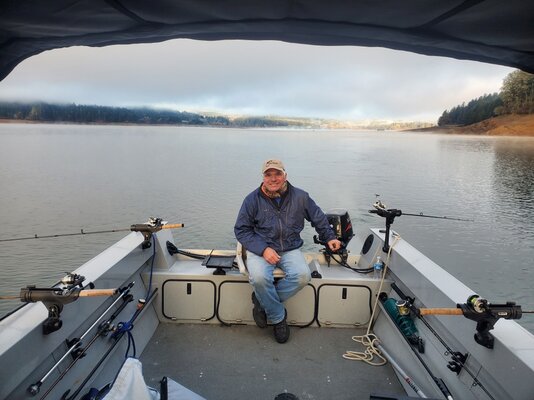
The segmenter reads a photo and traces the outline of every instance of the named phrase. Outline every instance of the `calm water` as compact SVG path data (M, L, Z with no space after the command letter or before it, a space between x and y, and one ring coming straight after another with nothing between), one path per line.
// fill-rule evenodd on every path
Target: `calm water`
M274 157L284 159L291 183L310 192L318 204L325 209L341 207L349 211L358 232L365 232L368 226L383 226L383 220L367 213L378 192L386 206L408 212L473 218L476 222L457 222L404 216L396 220L393 227L403 237L475 291L493 302L516 301L526 309L534 310L534 265L534 138L507 138L452 136L412 133L330 131L243 130L175 127L141 127L1 124L0 129L0 238L18 237L128 227L133 223L144 222L150 216L161 216L173 223L185 223L186 228L174 232L178 247L234 248L233 223L243 197L261 182L260 165L265 158ZM0 294L18 294L19 289L28 284L46 285L55 282L66 271L72 271L123 236L111 234L0 243ZM314 249L312 228L307 227L303 235L307 249ZM534 315L526 315L519 322L534 333ZM4 301L0 303L0 313L8 311L19 303ZM361 245L353 240L351 248L358 253Z

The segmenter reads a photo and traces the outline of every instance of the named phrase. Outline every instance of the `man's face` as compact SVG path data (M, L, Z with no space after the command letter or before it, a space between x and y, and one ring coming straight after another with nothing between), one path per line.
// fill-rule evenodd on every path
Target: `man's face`
M280 189L286 181L286 174L280 170L274 169L268 169L263 175L263 182L266 188L270 191L274 192L280 190Z

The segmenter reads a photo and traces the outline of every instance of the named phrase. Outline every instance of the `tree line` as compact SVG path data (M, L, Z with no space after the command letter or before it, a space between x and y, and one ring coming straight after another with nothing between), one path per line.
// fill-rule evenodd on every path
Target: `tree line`
M534 75L518 70L516 70L507 75L503 81L503 84L499 93L487 94L472 100L468 104L463 103L449 110L445 110L438 120L438 126L455 125L469 125L495 116L509 114L530 114L534 113Z
M97 123L152 124L186 125L205 126L242 127L273 127L295 125L294 122L265 117L250 117L230 119L224 116L213 116L194 113L168 110L160 110L148 108L129 108L89 105L65 104L50 104L41 102L27 104L11 102L0 103L0 119L52 122Z

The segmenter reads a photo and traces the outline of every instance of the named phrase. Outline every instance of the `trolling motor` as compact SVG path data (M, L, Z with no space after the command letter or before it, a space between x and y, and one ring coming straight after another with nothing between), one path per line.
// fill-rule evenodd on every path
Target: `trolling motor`
M327 219L337 238L341 243L341 248L335 253L340 255L343 263L347 263L348 255L347 245L354 236L351 220L347 210L336 209L326 213ZM326 248L322 250L329 265L330 257L332 253L326 242L322 241L315 234L313 237L314 243L322 245Z

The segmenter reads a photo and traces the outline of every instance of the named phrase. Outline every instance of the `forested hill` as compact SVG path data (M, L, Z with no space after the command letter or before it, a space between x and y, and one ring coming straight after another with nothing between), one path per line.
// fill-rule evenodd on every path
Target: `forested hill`
M214 116L168 110L160 110L148 108L128 108L88 105L67 104L63 105L38 102L29 104L13 103L0 103L0 119L28 121L90 123L150 124L156 124L208 126L261 127L287 126L291 122L267 118L236 118L231 120L224 116Z
M433 125L429 122L385 121L344 121L316 118L295 118L271 116L244 116L232 117L217 115L204 115L195 113L147 108L134 108L134 109L104 106L68 104L62 105L38 102L30 104L12 103L0 103L0 120L53 123L57 122L99 124L141 124L206 126L225 127L250 128L282 128L341 129L395 130L427 127Z
M466 104L459 105L449 110L444 111L438 121L438 126L445 126L458 125L462 126L477 123L493 117L511 114L534 114L534 75L518 70L507 75L504 80L500 93L486 94L476 99L471 100Z

